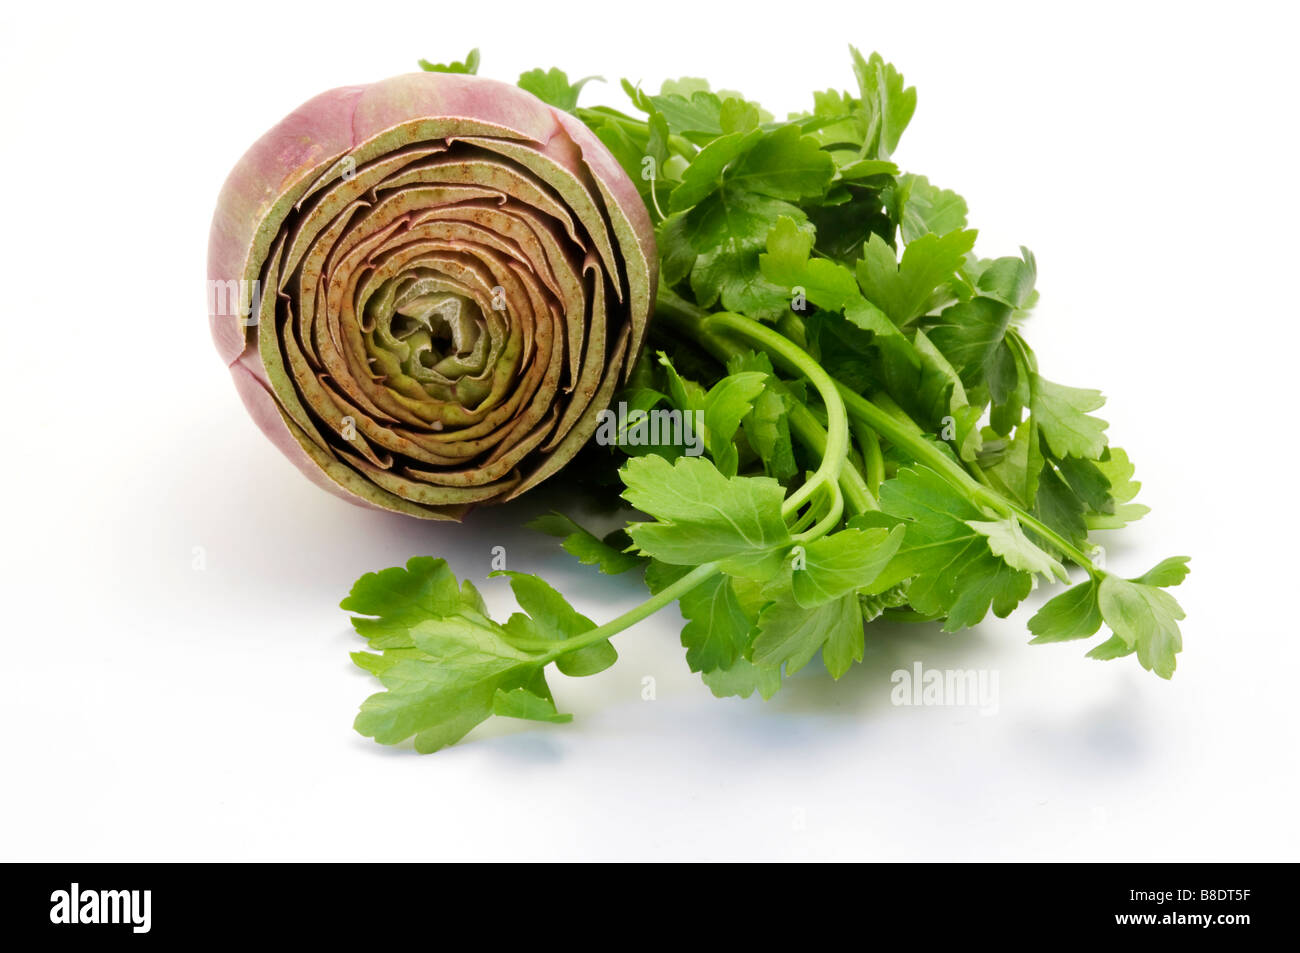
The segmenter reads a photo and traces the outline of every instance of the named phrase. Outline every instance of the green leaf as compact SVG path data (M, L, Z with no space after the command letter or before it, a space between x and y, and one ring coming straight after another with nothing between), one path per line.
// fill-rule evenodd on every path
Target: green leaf
M476 74L480 63L480 52L478 48L473 48L462 62L453 62L446 64L436 64L424 59L418 61L422 70L426 71L459 74Z
M753 402L764 390L766 375L760 372L741 372L726 376L711 388L704 398L702 407L709 452L720 472L727 476L735 476L738 463L738 453L734 443L734 438L743 418L752 411Z
M1087 539L1087 525L1084 519L1085 506L1049 463L1042 467L1038 480L1038 489L1033 513L1050 528L1076 545L1083 545Z
M867 130L862 149L863 155L876 158L889 159L916 108L916 91L914 87L905 87L903 77L891 64L885 63L878 53L872 53L869 59L864 59L857 49L851 46L855 74L858 83L863 113Z
M1012 567L992 552L985 536L971 528L968 521L979 520L984 514L933 470L918 466L905 468L881 485L880 502L883 512L901 522L907 530L902 546L890 565L870 588L875 593L910 578L908 593L911 606L926 616L947 616L943 629L952 631L978 623L991 608L998 617L1005 617L1030 592L1032 576Z
M1031 417L1016 428L1014 438L1007 444L1001 455L991 462L981 459L981 464L993 487L1010 499L1027 508L1034 508L1043 467L1043 460L1036 422Z
M534 575L506 570L497 570L490 575L507 577L520 607L528 614L541 638L560 640L580 635L596 627L593 621L577 612L562 595L542 579Z
M538 517L526 524L527 527L550 535L563 538L562 547L585 565L597 565L600 572L607 574L620 574L643 564L645 560L634 554L624 552L597 537L570 518L556 511Z
M571 677L583 677L599 673L611 667L618 660L618 652L608 640L602 640L560 656L555 662L557 669L562 673Z
M539 68L521 74L517 85L550 105L571 113L575 110L583 86L593 80L603 81L603 77L589 76L570 83L566 73L555 67L546 72Z
M814 237L811 231L788 216L779 216L766 240L766 252L759 259L763 275L771 282L786 289L801 288L807 300L819 308L830 310L840 310L860 295L853 273L843 266L824 259L809 259Z
M766 279L760 268L760 255L769 231L782 215L800 223L806 223L806 215L795 206L783 201L724 186L714 192L685 214L682 232L698 255L691 273L691 291L701 307L712 307L720 298L725 308L761 319L774 319L787 311L790 302L788 290Z
M1039 427L1053 454L1058 457L1075 456L1097 461L1106 447L1106 422L1088 414L1104 405L1104 397L1096 390L1079 389L1054 383L1034 374L1032 391L1031 408Z
M879 528L863 529L851 528L842 530L806 544L803 548L802 560L797 559L791 576L794 601L803 608L814 608L870 585L893 557L902 543L904 534L902 525L889 530Z
M937 426L943 440L953 440L954 448L962 460L973 461L982 446L982 435L978 426L983 409L971 405L959 375L946 358L933 344L925 333L918 328L914 333L913 346L920 365L920 378L913 392L912 406L921 412L918 420ZM946 417L952 417L953 432L951 438L946 433Z
M1106 574L1100 584L1099 603L1102 616L1107 626L1130 648L1134 649L1142 666L1164 678L1171 678L1176 666L1176 654L1182 649L1182 640L1177 622L1184 617L1184 612L1173 597L1160 588Z
M836 680L847 671L853 661L862 659L864 645L863 622L856 595L850 594L810 609L804 608L791 599L780 599L763 609L758 621L759 630L752 647L750 660L760 668L779 669L784 664L787 677L799 670L821 651L827 669Z
M707 673L730 668L748 646L754 623L745 612L733 588L731 577L719 574L695 587L680 598L680 610L687 623L681 634L682 645L686 648L686 659L691 671Z
M572 721L572 714L558 712L552 699L539 696L524 688L516 688L509 691L498 688L493 698L493 713L500 716L553 723L563 723Z
M1098 585L1095 579L1090 579L1061 593L1043 605L1028 623L1029 631L1035 635L1030 644L1050 643L1089 637L1098 631L1103 621L1098 601Z
M656 455L631 459L620 472L626 487L623 496L631 505L657 519L655 523L634 523L627 529L636 546L647 555L671 564L693 566L717 560L727 573L762 578L771 574L792 542L781 511L785 493L779 482L766 477L726 477L704 457L683 457L671 464Z
M721 187L723 171L742 154L753 148L762 137L762 132L755 130L748 133L733 133L716 138L697 153L683 174L681 184L673 191L670 208L674 212L686 210L694 206Z
M933 293L953 276L973 246L976 236L974 230L959 230L943 235L926 234L919 237L905 247L901 260L896 260L894 252L885 241L875 234L870 236L857 267L857 279L867 299L880 308L897 324L901 325L928 311L928 303Z
M825 192L835 172L835 165L829 154L821 150L815 138L802 135L796 125L784 125L760 137L725 174L725 180L732 187L782 200L793 201L819 196Z
M339 605L345 610L376 618L353 617L351 621L356 631L369 640L370 646L376 649L408 647L413 645L409 635L411 626L432 616L437 617L455 614L465 603L456 579L445 560L431 557L412 557L404 568L396 567L363 575L353 586L349 595Z
M1111 660L1131 655L1136 650L1117 634L1113 636L1086 653L1086 657L1098 660Z
M764 389L754 398L751 410L742 420L741 426L748 443L761 460L766 474L784 483L790 481L798 472L788 419L789 408L794 399L787 388L776 377L770 360L765 353L747 352L728 361L727 370L732 375L755 370L764 376Z
M1140 490L1141 483L1132 479L1135 469L1124 450L1118 447L1109 447L1096 463L1097 469L1101 471L1109 486L1109 494L1116 503L1125 503L1131 501Z
M526 612L531 623L529 637L551 640L561 640L577 636L597 627L593 621L577 612L561 594L543 580L534 575L502 570L492 573L493 576L507 576L520 607ZM617 652L607 639L557 657L555 665L564 674L574 677L582 677L604 671L618 660ZM515 622L520 617L516 616L510 622Z
M666 120L671 133L681 135L703 134L706 138L720 136L723 131L721 123L722 101L718 95L708 90L708 82L684 79L675 81L665 81L661 95L648 97L648 102Z
M965 386L972 387L995 375L995 361L1003 374L1016 374L1014 356L1006 349L1004 341L1011 322L1012 308L989 297L980 296L953 305L945 309L929 332L930 337L958 371Z
M410 632L416 652L390 657L378 665L368 653L354 653L354 662L378 677L388 690L371 696L362 705L354 726L358 732L384 744L394 744L414 735L416 750L428 753L455 742L492 713L496 690L506 678L538 663L535 657L511 645L501 628L487 619L472 617L472 611L465 616L426 620L411 627Z
M1063 582L1068 582L1068 575L1064 567L1057 559L1045 552L1027 538L1016 520L1008 518L994 521L966 521L968 526L987 538L990 550L1014 568L1028 573L1054 577Z
M1177 556L1165 559L1142 575L1130 581L1144 585L1162 588L1176 586L1182 583L1190 571L1188 564L1190 557L1182 556Z
M1132 479L1134 472L1134 467L1123 449L1109 446L1095 465L1110 485L1109 494L1111 502L1105 513L1089 513L1085 518L1089 530L1121 528L1139 519L1150 510L1146 505L1131 502L1139 491L1141 483Z
M1018 312L1031 306L1036 296L1035 287L1037 276L1037 265L1033 255L1027 248L1021 247L1021 257L1005 257L981 262L976 286L982 296L991 298Z
M677 213L668 216L657 228L657 243L660 257L661 277L665 284L670 287L675 286L688 277L698 255L687 234L685 214Z
M1113 512L1114 506L1110 493L1110 485L1104 473L1093 461L1077 457L1065 457L1056 461L1057 469L1071 490L1081 500L1094 512Z
M714 696L720 698L734 696L749 698L756 690L764 700L769 699L779 691L781 676L779 670L760 667L743 658L737 658L729 668L702 673L702 678Z
M896 217L900 224L903 241L909 243L928 233L945 234L967 227L967 206L965 200L957 193L933 186L924 175L909 175L899 177L897 191L898 200L901 207Z

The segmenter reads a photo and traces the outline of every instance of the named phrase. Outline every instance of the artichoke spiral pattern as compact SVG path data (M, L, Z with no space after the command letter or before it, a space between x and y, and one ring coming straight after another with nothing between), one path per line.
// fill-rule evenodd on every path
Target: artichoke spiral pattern
M259 140L238 163L221 192L211 231L208 266L210 329L246 406L265 434L314 482L356 503L426 518L457 519L475 505L511 499L558 471L588 439L643 344L658 273L652 225L634 184L601 143L580 121L513 86L474 76L419 72L370 85L331 90L307 102Z

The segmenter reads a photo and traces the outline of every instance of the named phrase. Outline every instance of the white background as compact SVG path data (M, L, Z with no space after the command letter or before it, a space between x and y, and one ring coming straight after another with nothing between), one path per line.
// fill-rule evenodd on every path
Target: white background
M169 5L146 7L6 4L0 27L5 328L1 368L4 650L0 658L0 860L673 858L1298 860L1296 501L1297 192L1295 14L1284 5L1094 4L1070 13L1049 4L500 2ZM357 576L420 554L445 555L458 573L482 578L491 546L506 545L512 569L543 571L589 615L606 620L641 598L636 579L598 577L519 524L549 499L475 514L463 525L430 524L356 509L312 487L255 431L210 343L203 299L209 215L226 172L259 134L310 95L483 49L483 74L510 80L534 65L645 81L694 74L745 92L779 115L809 105L812 89L853 85L846 43L883 52L919 90L919 108L896 159L967 196L984 255L1037 252L1042 302L1027 332L1048 376L1106 392L1112 440L1131 451L1152 515L1108 544L1111 565L1140 572L1167 554L1192 554L1193 575L1176 594L1188 612L1178 673L1166 684L1133 663L1084 660L1082 646L1026 647L1026 610L955 636L920 627L871 630L868 660L837 684L811 666L771 702L714 699L683 663L673 609L620 637L621 663L594 679L552 681L571 726L502 722L433 757L378 747L349 728L357 703L377 687L347 659L358 644L337 604ZM999 712L891 706L889 673L919 660L927 666L988 668L999 672ZM494 609L510 608L505 584L486 585ZM643 677L657 679L657 700L641 700ZM586 101L620 101L612 83Z

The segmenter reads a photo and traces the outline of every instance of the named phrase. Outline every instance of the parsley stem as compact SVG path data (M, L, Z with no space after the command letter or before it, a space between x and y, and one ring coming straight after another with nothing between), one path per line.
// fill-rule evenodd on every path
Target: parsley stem
M873 429L858 421L853 421L855 435L862 450L867 487L873 497L878 496L880 486L885 478L884 462L878 435Z
M846 464L841 471L839 485L844 497L845 507L850 514L858 514L879 509L875 494L862 474L850 460L846 460ZM796 439L819 457L825 454L827 433L811 411L801 403L795 403L788 409L788 420L792 434Z
M830 532L839 522L843 516L844 504L844 499L838 483L832 481L828 484L831 494L830 507L825 515L810 529L805 532L797 534L792 537L799 544L815 541Z
M677 600L700 584L720 571L718 562L710 562L699 566L632 609L610 621L588 631L561 641L548 643L549 651L539 660L539 664L548 664L560 656L606 639L636 624L665 606Z
M749 318L730 312L716 312L706 316L701 323L707 328L718 327L730 331L759 345L774 358L778 358L808 379L821 395L827 411L827 436L826 447L820 464L814 475L788 497L783 505L783 512L787 517L797 511L819 487L828 483L837 483L849 448L848 417L844 402L839 396L834 379L807 353L781 334Z
M732 358L744 354L745 350L733 340L709 328L704 321L710 314L661 284L657 292L655 318L692 339L703 349L724 365ZM809 409L796 401L789 412L789 421L793 437L819 457L825 458L828 434ZM873 494L862 474L846 457L839 480L847 511L854 514L880 509Z
M972 502L985 506L1006 517L1014 517L1024 526L1031 528L1096 578L1100 572L1080 549L1021 507L980 482L963 467L891 415L860 395L837 383L849 416L871 427L895 445L907 450L916 461L936 471L957 488L962 489Z

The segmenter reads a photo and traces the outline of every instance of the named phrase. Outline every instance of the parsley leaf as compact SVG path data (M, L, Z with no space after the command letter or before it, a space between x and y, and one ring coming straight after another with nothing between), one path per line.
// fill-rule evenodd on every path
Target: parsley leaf
M656 522L632 523L627 531L642 554L676 565L697 565L717 561L725 573L765 577L778 565L792 542L781 512L784 491L778 482L766 477L726 477L704 457L682 457L672 464L657 455L631 459L622 471L626 500L638 509L655 518Z
M1182 650L1182 638L1177 622L1185 617L1183 611L1175 599L1161 588L1132 580L1125 580L1107 573L1099 586L1099 605L1104 622L1130 650L1135 650L1142 667L1164 678L1170 678L1176 666L1176 653Z
M1031 407L1039 427L1053 453L1060 458L1070 455L1092 460L1099 459L1106 446L1104 431L1108 423L1088 414L1104 405L1104 399L1098 391L1075 388L1057 384L1035 375L1032 390Z
M791 598L778 599L763 610L758 620L759 632L753 644L750 660L761 668L778 669L783 665L787 676L801 669L821 650L828 671L837 679L847 671L852 662L862 660L864 645L862 619L856 596L850 594L825 602L811 609L804 608Z
M991 608L998 617L1006 616L1030 592L1032 576L1008 564L990 549L988 537L970 526L985 515L972 503L956 494L938 473L926 467L908 467L881 486L881 510L907 527L903 544L893 561L872 588L876 591L910 578L908 592L910 604L925 615L946 616L944 631L951 631L977 624Z
M585 565L597 565L600 572L607 574L620 574L643 564L645 560L634 554L625 552L608 542L608 537L603 541L570 518L559 513L552 512L538 517L526 524L530 528L563 539L562 547ZM625 536L624 531L618 530L618 536Z
M522 73L517 82L519 87L533 94L546 103L571 113L575 111L580 93L584 85L593 80L603 81L603 77L589 76L570 83L566 73L555 67L546 72L539 68Z
M476 74L480 63L480 52L478 48L473 48L462 62L453 62L446 64L436 64L424 59L418 61L419 65L424 71L459 74Z

